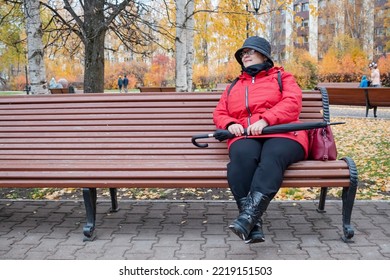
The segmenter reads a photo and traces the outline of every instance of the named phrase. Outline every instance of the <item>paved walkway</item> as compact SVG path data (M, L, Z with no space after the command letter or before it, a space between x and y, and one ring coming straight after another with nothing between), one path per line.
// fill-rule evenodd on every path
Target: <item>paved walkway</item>
M365 112L366 110L364 106L347 106L335 105L331 105L329 106L330 110L330 117L343 117L362 118L366 118L365 116ZM387 107L378 107L377 112L377 118L380 119L390 119L390 109ZM370 108L367 119L374 119L373 110L371 109Z
M120 201L121 210L116 213L107 213L110 206L109 200L98 202L97 213L97 238L92 242L83 242L82 228L85 222L85 213L82 201L30 201L0 200L0 259L16 260L20 259L41 260L53 259L120 260L134 259L143 260L187 260L262 259L273 260L304 259L319 260L339 259L344 260L390 260L390 201L359 201L355 203L352 222L355 229L354 243L345 243L341 241L342 232L341 223L341 201L328 201L325 214L317 213L315 209L317 202L310 201L296 202L286 202L272 201L265 218L266 243L246 245L227 229L228 224L235 218L237 211L233 201Z

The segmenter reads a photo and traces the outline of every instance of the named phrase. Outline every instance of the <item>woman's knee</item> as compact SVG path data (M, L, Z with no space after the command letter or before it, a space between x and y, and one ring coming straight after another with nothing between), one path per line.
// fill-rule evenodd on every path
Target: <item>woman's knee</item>
M229 151L229 156L231 160L238 161L257 160L260 158L261 150L261 143L258 141L254 139L240 139L242 140L238 140L231 145Z

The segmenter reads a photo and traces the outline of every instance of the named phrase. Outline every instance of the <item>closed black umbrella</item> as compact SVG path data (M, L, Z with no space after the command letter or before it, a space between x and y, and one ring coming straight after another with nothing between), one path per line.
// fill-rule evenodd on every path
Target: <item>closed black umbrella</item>
M325 127L329 125L334 125L343 124L346 122L336 122L332 123L322 122L308 122L304 123L297 123L283 124L265 127L262 131L262 134L282 133L301 130L308 130L312 129ZM204 143L197 143L196 140L198 139L214 137L216 139L220 141L225 141L223 140L231 139L235 137L235 135L231 133L227 130L216 130L214 133L195 135L192 138L192 143L196 146L202 148L208 147L208 144ZM246 129L243 135L247 135Z

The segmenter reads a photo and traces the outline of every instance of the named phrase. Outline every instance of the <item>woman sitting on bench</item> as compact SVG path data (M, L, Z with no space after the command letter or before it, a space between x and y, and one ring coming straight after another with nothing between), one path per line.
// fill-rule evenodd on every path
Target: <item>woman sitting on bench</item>
M236 234L247 243L256 243L265 241L262 225L262 217L270 202L279 190L282 184L284 172L291 164L307 158L308 152L308 137L306 131L262 135L263 128L269 125L298 122L302 106L302 92L292 75L284 71L282 67L275 67L271 57L271 46L267 40L257 36L247 38L242 47L236 51L235 57L242 68L242 72L234 86L224 91L216 108L213 115L214 121L218 129L227 129L237 137L228 141L229 154L230 160L227 167L227 179L239 209L239 215L229 227ZM278 71L281 75L281 84L278 83ZM244 137L244 129L248 131Z

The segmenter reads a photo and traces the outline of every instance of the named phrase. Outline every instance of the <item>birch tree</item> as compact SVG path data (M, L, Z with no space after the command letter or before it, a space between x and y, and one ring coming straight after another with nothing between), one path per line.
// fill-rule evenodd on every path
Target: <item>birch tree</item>
M176 0L176 36L175 40L176 58L176 91L183 92L192 91L192 81L194 53L194 0Z
M49 92L47 84L45 67L44 62L44 55L42 39L42 27L40 15L40 4L39 0L25 0L24 5L26 24L27 41L29 74L30 79L31 91L32 94L48 94Z

